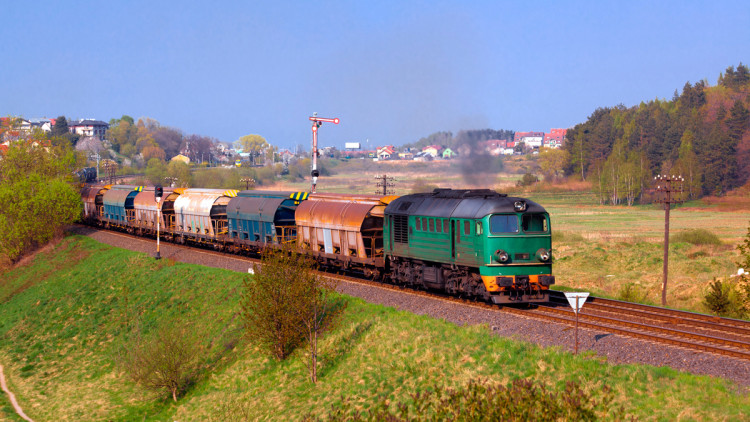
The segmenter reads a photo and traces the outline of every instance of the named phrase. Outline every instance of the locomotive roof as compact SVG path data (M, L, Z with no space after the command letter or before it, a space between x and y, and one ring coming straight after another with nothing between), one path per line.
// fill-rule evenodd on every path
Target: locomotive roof
M526 212L546 212L542 206L525 198L512 197L487 189L462 190L444 189L436 189L430 193L421 193L402 196L392 201L385 209L385 213L391 215L415 215L431 217L454 218L463 218L478 219L490 214L501 213L515 213L514 206L515 202L522 201L526 203Z

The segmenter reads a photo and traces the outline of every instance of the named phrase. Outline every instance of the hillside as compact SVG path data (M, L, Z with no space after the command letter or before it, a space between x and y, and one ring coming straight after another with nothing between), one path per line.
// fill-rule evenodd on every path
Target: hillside
M579 381L584 390L601 399L604 384L612 388L614 405L641 419L739 420L750 414L750 398L731 383L718 379L640 365L609 365L601 358L588 353L580 356L495 336L482 326L465 327L344 297L347 308L339 324L322 339L320 382L314 386L309 383L303 358L298 353L282 363L269 360L260 350L242 339L237 313L242 274L162 260L157 262L141 254L107 246L84 237L70 236L56 246L35 256L27 265L0 274L0 357L12 388L27 413L36 420L297 420L307 414L323 416L345 396L354 410L372 409L385 397L392 404L411 401L411 394L446 386L459 387L479 378L506 384L517 378L544 383L550 391L561 392L568 381ZM147 337L165 325L186 326L195 334L201 351L201 377L178 403L143 392L126 377L117 361L137 332Z
M707 81L687 82L680 93L676 90L671 100L656 99L631 107L619 106L597 108L587 120L568 131L565 149L569 155L567 173L592 182L602 202L619 203L628 195L639 197L652 177L657 174L680 174L686 178L685 188L688 198L693 199L706 195L722 195L746 183L750 177L750 74L747 66L740 63L736 69L732 66L719 76L717 86L709 86Z

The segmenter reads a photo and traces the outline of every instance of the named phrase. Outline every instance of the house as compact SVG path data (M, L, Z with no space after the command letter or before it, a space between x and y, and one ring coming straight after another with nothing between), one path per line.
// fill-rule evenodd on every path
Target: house
M543 141L543 146L549 148L554 148L552 149L560 148L564 143L567 129L557 129L553 128L550 132L545 134Z
M8 153L7 152L9 148L9 146L5 144L0 144L0 157L1 157Z
M414 156L414 154L410 152L401 152L403 153L398 153L398 155L399 159L404 160L413 160Z
M544 137L544 132L516 132L514 136L514 143L522 142L528 147L533 148L537 148L541 147Z
M107 130L109 126L106 122L90 119L82 119L77 122L71 123L69 125L69 132L85 136L98 136L102 139L104 139Z
M278 153L281 161L288 164L290 160L294 157L294 154L290 151L288 149L284 149Z
M38 128L46 132L50 132L52 129L57 119L37 118L33 118L29 120L31 130L32 128Z
M190 158L184 155L180 154L178 154L170 159L170 161L180 161L186 164L189 164L190 162Z
M441 146L437 145L429 145L431 146L424 147L422 150L423 153L426 153L430 155L434 158L438 157L441 152L443 148Z
M390 159L393 154L395 153L395 150L394 146L390 145L385 145L387 146L379 147L377 149L377 158L380 160L385 160Z
M425 151L421 151L423 152L420 152L414 156L414 161L420 161L422 162L433 161L434 157L434 156L429 153Z
M455 158L456 155L454 151L449 148L446 148L442 153L442 158L444 159L448 159Z
M479 143L479 146L484 149L487 153L493 156L500 156L507 145L507 140L492 139Z

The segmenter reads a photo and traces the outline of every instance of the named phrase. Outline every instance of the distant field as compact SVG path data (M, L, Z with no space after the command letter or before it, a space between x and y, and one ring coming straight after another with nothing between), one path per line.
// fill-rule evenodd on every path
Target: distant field
M341 321L320 341L321 358L320 381L314 388L309 382L303 356L298 353L281 363L269 359L260 349L242 339L238 313L242 274L221 270L148 258L144 255L100 244L88 238L73 236L31 260L28 266L0 274L0 357L10 383L25 411L36 420L142 420L165 421L298 420L308 413L322 417L345 396L360 410L372 408L384 395L393 403L410 400L411 394L442 386L461 386L478 377L504 383L517 379L535 380L558 392L569 381L580 381L584 389L596 395L605 384L613 390L615 404L640 420L743 420L750 412L750 396L724 380L642 365L609 365L603 358L585 353L580 356L492 335L482 326L465 327L364 302L355 298L344 298L348 306ZM160 324L185 324L198 334L205 357L199 382L176 404L145 392L130 382L117 364L119 352L130 345L129 340L137 329L150 336ZM15 419L1 414L0 420ZM0 401L7 415L7 403Z

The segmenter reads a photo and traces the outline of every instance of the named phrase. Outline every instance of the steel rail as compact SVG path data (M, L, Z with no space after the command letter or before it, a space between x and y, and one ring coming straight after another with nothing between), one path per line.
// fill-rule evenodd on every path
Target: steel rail
M715 331L729 332L744 336L750 336L750 322L746 321L665 308L654 306L590 296L586 303L589 308L593 307L604 312L612 312L641 317L646 319L655 318L666 324L683 325L693 326ZM568 304L561 292L551 291L550 298L562 303Z
M641 332L593 323L579 320L579 326L592 329L601 330L630 337L638 338L658 343L676 346L692 350L696 350L739 358L745 360L750 360L750 353L745 352L732 349L728 349L716 346L687 341L675 338L663 337L645 332ZM534 316L545 319L568 325L575 325L575 320L554 315L534 312L529 312L517 309L509 308L508 312L528 316L533 313Z
M737 348L750 351L750 343L686 331L663 327L620 319L579 312L579 319L586 319L596 321L605 324L611 324L617 326L623 326L644 331L654 332L675 337L679 337ZM546 307L541 307L534 311L569 316L575 315L572 309L566 309Z

